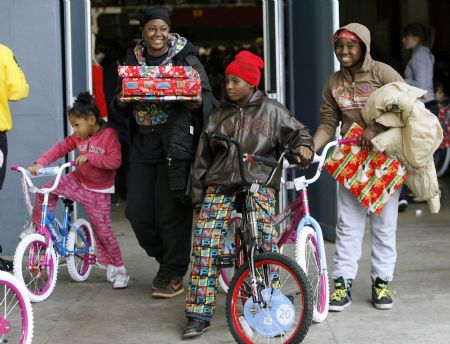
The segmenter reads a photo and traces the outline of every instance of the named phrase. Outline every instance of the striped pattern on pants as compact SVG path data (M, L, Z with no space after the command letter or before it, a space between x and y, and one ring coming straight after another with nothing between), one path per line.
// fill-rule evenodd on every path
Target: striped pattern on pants
M194 234L189 293L186 302L186 316L210 321L215 311L217 291L217 283L220 271L217 266L218 258L222 251L222 240L226 237L231 213L234 208L235 195L226 195L221 192L220 187L210 186L206 192ZM256 200L255 204L258 229L260 233L259 240L261 246L267 251L277 251L278 234L272 223L272 216L275 211L275 193L273 189L260 187L257 193L253 196Z

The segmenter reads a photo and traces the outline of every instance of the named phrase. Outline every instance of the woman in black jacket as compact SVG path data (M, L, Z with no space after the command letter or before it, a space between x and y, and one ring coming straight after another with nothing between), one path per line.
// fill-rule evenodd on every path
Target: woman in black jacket
M170 18L167 10L160 8L153 8L142 12L140 19L142 38L133 49L128 51L124 65L158 66L162 65L191 66L199 72L202 83L201 97L191 102L173 102L153 103L145 102L121 103L119 94L114 101L115 108L129 116L131 142L130 149L126 215L130 222L141 247L145 249L148 255L155 258L159 264L159 270L152 284L152 296L156 298L170 298L183 293L183 277L188 269L190 258L192 218L193 211L189 197L190 191L190 167L195 155L197 133L200 133L204 120L216 104L204 68L196 56L197 50L189 41L175 33L170 33Z

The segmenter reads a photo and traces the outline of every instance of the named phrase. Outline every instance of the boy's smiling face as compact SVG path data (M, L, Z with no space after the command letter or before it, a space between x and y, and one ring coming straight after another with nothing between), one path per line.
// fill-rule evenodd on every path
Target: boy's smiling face
M227 95L230 100L239 104L243 105L247 103L254 91L254 86L249 83L241 78L235 75L231 74L227 74L225 77L225 90Z
M356 42L353 40L346 38L340 38L335 44L335 53L338 60L342 66L349 68L353 67L358 64L362 62L363 58L363 50L360 43Z

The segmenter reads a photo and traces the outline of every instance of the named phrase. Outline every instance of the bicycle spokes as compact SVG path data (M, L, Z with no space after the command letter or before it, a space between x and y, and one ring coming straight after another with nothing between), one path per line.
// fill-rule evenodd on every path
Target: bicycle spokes
M56 282L57 272L56 255L51 245L48 245L43 235L33 234L28 236L20 242L16 250L14 261L14 272L16 276L25 286L29 292L30 299L35 302L43 301L50 295Z
M27 269L29 273L30 280L29 280L28 284L38 285L39 281L44 281L47 279L49 271L48 270L48 261L49 259L45 247L38 243L35 243L30 246L28 260L27 265ZM35 289L40 291L40 288Z
M26 295L26 291L17 279L12 275L1 272L0 277L0 343L14 343L25 344L31 342L33 323L33 318L30 304Z
M226 310L231 313L235 332L240 338L245 338L244 342L267 342L270 337L270 342L284 343L304 335L300 330L304 325L306 332L312 315L312 294L309 288L305 293L304 285L308 284L306 276L298 277L302 272L291 270L291 265L296 264L291 261L285 266L284 261L288 259L277 254L273 254L276 259L264 259L257 257L255 261L254 277L247 264L233 280L233 288L227 299L227 306L232 307ZM305 322L305 304L309 305ZM273 257L271 254L262 256ZM295 269L301 270L297 266Z

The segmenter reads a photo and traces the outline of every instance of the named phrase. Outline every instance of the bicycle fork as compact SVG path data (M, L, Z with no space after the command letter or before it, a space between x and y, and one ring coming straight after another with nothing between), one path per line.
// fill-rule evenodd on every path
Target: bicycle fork
M253 209L246 214L247 218L247 222L251 229L251 237L249 250L248 255L249 260L250 280L250 284L253 302L254 305L259 304L264 308L268 305L261 294L261 289L257 287L261 278L258 279L255 264L255 257L258 250L259 252L258 237L258 230L256 216L256 211Z

